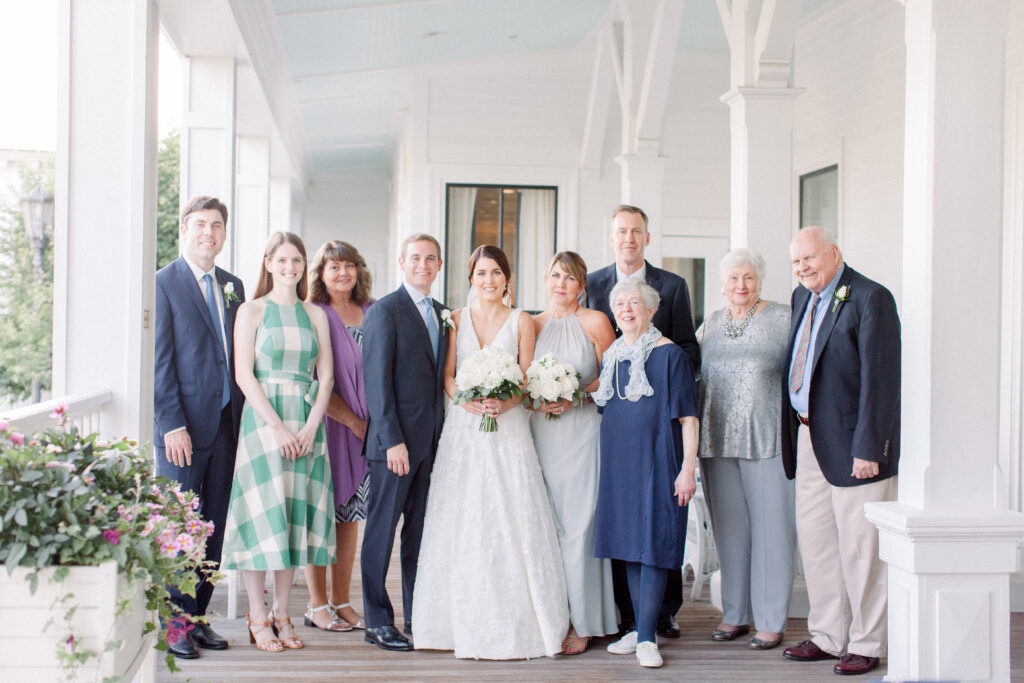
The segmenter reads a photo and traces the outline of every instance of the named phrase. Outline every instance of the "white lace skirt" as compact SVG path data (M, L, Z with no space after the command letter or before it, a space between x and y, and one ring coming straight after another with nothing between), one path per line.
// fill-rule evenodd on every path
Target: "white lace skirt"
M569 621L565 582L554 520L531 435L526 411L519 405L498 418L498 432L488 433L478 431L479 418L454 405L446 417L431 481L413 601L413 635L416 649L453 650L457 658L520 659L559 654Z

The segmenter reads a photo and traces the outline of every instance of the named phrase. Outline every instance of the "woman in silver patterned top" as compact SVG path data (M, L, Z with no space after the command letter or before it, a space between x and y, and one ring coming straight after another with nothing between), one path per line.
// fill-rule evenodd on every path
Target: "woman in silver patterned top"
M781 460L779 388L790 324L790 307L759 298L765 266L762 256L741 247L728 253L719 266L727 305L711 314L696 333L701 346L700 466L721 565L723 618L711 639L728 642L749 632L752 618L757 631L748 644L753 649L772 649L782 641L793 582L795 540L794 483L785 477Z

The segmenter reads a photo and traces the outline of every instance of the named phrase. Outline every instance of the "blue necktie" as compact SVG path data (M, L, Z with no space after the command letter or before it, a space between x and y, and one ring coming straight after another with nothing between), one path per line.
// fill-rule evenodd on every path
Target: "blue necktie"
M439 332L431 307L430 298L425 298L421 300L421 306L424 320L426 324L435 358L437 357L438 350Z
M220 319L215 290L213 286L213 277L208 273L202 277L205 281L206 297L207 306L210 313L220 349L225 352L224 335ZM230 386L227 359L225 355L225 361L223 367L223 379L222 400L221 407L226 406L230 400Z

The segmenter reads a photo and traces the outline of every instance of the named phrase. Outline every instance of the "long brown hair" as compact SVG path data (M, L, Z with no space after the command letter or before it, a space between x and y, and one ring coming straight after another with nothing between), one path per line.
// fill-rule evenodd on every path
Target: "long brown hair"
M299 252L304 260L306 260L306 251L300 236L290 232L279 231L270 236L266 245L259 278L254 298L259 298L269 293L273 287L273 277L266 267L266 261L270 259L279 247L286 243L293 245ZM297 295L300 300L306 300L308 292L308 284L306 270L304 267L297 288Z
M511 269L509 261L505 253L499 247L491 245L479 245L472 253L469 260L469 265L468 280L472 285L473 272L479 260L483 258L488 258L495 261L506 277L506 284L504 294L511 297L512 293L511 286Z
M362 306L369 302L372 290L372 277L362 256L354 246L346 242L338 240L332 240L322 245L317 251L309 267L309 302L324 304L330 304L331 300L323 280L323 272L329 262L350 262L355 265L357 274L356 283L350 295L351 303Z

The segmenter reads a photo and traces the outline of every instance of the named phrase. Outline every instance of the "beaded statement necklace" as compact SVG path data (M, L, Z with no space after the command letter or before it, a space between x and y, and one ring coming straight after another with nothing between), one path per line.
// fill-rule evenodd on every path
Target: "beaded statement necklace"
M727 312L723 325L724 332L730 338L734 339L743 335L745 330L749 325L759 306L760 302L760 297L742 319L738 321L733 321Z

